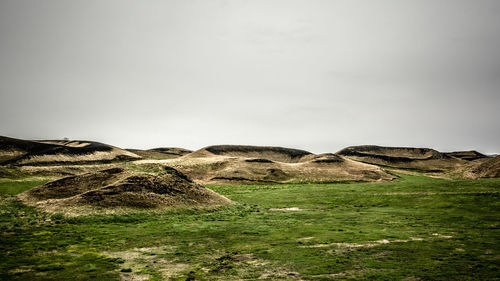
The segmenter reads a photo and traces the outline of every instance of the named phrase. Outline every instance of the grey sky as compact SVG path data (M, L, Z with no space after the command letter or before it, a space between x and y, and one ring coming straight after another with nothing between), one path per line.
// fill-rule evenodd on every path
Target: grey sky
M155 1L40 1L0 0L0 135L24 138L63 138L96 140L124 147L149 148L159 146L178 146L194 149L213 144L243 144L288 146L318 152L334 152L348 145L367 144L434 147L443 151L473 149L488 153L500 151L500 1L418 0L343 1L241 0L214 1L202 0Z

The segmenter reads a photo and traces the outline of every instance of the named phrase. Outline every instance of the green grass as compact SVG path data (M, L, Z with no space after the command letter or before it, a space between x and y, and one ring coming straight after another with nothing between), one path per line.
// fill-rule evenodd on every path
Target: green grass
M21 193L30 189L36 186L44 184L50 181L50 179L14 179L16 180L8 179L0 179L0 196L3 195L13 195Z
M3 195L0 204L0 280L112 280L124 275L148 276L150 280L236 280L240 279L289 280L338 280L498 280L500 259L500 203L499 199L500 179L480 180L445 180L416 176L402 175L397 181L385 183L248 185L220 185L209 187L238 203L232 206L208 210L175 210L158 214L141 213L119 216L97 216L66 218L59 214L48 215L23 205L11 196ZM27 179L8 186L5 180L0 187L0 194L11 194L31 188L36 183ZM295 207L300 211L273 211L269 209Z

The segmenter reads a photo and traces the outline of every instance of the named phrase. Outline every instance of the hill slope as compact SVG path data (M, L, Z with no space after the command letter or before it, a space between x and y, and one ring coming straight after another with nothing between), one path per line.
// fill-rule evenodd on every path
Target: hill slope
M471 164L471 168L465 173L466 177L473 178L496 178L500 177L500 156L496 156L496 157L478 160Z

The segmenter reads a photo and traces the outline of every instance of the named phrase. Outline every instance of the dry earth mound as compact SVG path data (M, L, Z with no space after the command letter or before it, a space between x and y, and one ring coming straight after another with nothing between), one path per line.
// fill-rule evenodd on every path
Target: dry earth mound
M415 169L430 172L443 172L453 170L464 166L468 161L460 158L451 156L445 153L442 153L433 149L425 148L399 147L386 147L370 145L366 145L362 146L354 146L345 148L336 153L354 160L377 165L408 169Z
M112 209L117 207L134 208L161 208L170 207L213 206L226 204L230 202L228 199L192 181L185 175L170 167L164 167L163 171L158 174L139 173L119 168L113 168L91 173L68 177L36 187L18 196L22 201L30 205L34 205L50 212L58 212L71 213L71 210L80 207L86 207L106 209Z
M148 159L170 159L180 157L193 152L190 150L182 148L167 147L163 147L161 148L155 148L146 150L134 149L127 149L127 151L131 152L140 156L143 158Z
M266 156L259 153L258 157L250 157L234 156L239 155L239 151L231 156L208 154L203 150L203 156L199 154L195 157L189 155L160 163L176 168L186 174L194 180L200 183L254 182L270 182L279 183L302 182L334 182L357 181L382 181L395 179L392 175L377 166L358 162L333 154L309 154L300 156L300 163L281 162L275 157L271 161L268 153ZM289 162L291 157L284 157Z
M472 167L469 171L465 173L466 177L473 178L496 178L500 177L500 156L495 156L497 157L482 159L475 162Z
M118 160L131 160L140 159L140 156L122 149L109 145L97 142L83 141L64 141L60 140L30 141L0 136L0 165L10 164L17 165L38 165L62 163L66 164L102 162L108 162Z
M300 162L302 157L309 155L312 155L312 153L302 150L288 148L267 146L257 146L235 145L216 145L203 148L186 156L195 158L200 157L223 156L243 157L250 158L266 159L268 160L289 163L295 163Z

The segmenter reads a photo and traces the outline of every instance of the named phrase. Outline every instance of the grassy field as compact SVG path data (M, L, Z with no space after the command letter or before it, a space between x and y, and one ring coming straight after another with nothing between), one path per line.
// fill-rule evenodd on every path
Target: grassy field
M2 179L0 185L0 280L110 280L122 278L130 280L257 280L334 280L338 279L369 280L499 280L500 257L500 179L478 180L443 180L419 176L401 175L401 179L385 183L248 185L229 185L209 186L214 190L237 202L232 206L209 210L174 210L163 213L142 213L120 216L97 216L68 218L59 214L48 215L21 204L12 195L26 190L45 181L39 179L10 180Z

